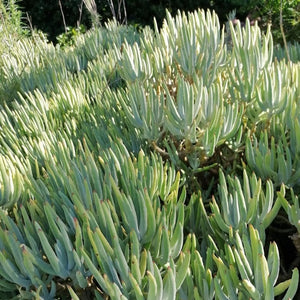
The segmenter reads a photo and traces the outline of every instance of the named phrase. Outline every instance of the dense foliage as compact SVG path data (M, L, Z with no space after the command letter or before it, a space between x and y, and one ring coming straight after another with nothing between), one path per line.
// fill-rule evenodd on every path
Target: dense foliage
M296 297L299 279L298 263L300 226L299 194L300 190L300 48L298 44L289 47L290 62L282 48L274 48L270 29L263 33L257 25L227 23L223 30L216 14L209 11L199 10L188 14L178 12L175 18L168 12L161 28L155 23L152 30L148 26L137 32L133 27L121 26L115 22L108 22L105 27L96 27L84 34L75 35L72 43L63 48L47 43L43 36L36 34L29 38L7 27L1 27L0 34L10 47L1 48L0 73L0 299L258 299L273 299L277 296L287 300ZM288 264L280 241L274 242L284 225L289 242Z

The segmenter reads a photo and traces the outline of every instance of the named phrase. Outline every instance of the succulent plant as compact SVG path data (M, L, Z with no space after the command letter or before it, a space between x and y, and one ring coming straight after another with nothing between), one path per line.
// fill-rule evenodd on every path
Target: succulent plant
M257 25L229 24L228 30L221 29L217 15L209 11L199 10L188 14L179 12L174 18L168 13L161 29L154 22L154 30L146 28L137 33L132 27L122 26L113 21L77 37L73 46L62 49L37 38L24 38L14 45L11 56L3 55L0 59L0 265L0 299L187 299L274 299L278 294L289 300L296 295L299 278L297 267L286 278L280 278L280 249L274 241L268 245L267 230L283 207L290 225L299 230L299 170L300 164L299 63L274 59L271 29L264 34Z

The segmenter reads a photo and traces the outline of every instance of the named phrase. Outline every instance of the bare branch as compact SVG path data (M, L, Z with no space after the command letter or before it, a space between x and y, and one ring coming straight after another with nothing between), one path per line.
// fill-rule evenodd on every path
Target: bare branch
M65 19L63 10L61 2L61 0L58 1L60 9L62 16L64 26L65 32L66 34L67 32L67 28Z

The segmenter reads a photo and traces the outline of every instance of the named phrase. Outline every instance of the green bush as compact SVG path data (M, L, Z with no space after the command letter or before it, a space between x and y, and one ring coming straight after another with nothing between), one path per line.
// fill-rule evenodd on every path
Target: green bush
M69 46L71 46L75 44L75 41L78 35L82 34L86 32L86 30L85 26L81 24L80 26L76 27L68 27L66 28L66 32L61 34L58 36L57 37L58 44L62 47Z
M19 1L17 0L6 0L8 1L1 2L0 5L1 30L1 33L6 32L13 32L16 34L20 35L24 33L24 27L23 29L24 24L22 18L22 13L18 5Z
M9 0L11 1L0 2L0 36L1 42L0 51L0 55L8 55L16 42L29 32L24 28L24 24L22 18L22 14L18 7L18 1L14 0Z
M278 43L283 44L282 35L280 27L280 12L282 8L282 18L285 35L288 41L294 42L292 41L300 42L300 4L298 0L273 0L271 1L257 1L259 2L256 7L256 11L254 11L254 16L259 15L261 22L261 26L265 28L270 24L272 24L272 32L275 42Z
M292 264L286 268L279 243L270 240L269 231L280 218L291 228L296 247L299 234L300 151L299 60L287 62L280 50L274 51L271 31L263 33L257 25L228 23L228 30L222 29L217 15L210 11L199 10L188 14L180 12L174 17L168 12L161 28L154 24L154 31L147 26L138 32L132 26L121 26L115 21L77 36L69 47L55 47L39 37L25 38L15 43L10 56L1 56L1 76L7 80L0 81L0 299L273 299L279 295L288 300L296 296L299 279L298 269ZM288 254L296 260L298 251L295 246Z

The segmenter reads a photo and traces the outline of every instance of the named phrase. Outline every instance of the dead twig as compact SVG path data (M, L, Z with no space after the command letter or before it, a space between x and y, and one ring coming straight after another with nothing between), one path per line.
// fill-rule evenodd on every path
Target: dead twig
M286 52L288 62L290 62L290 58L288 48L286 39L283 26L283 18L282 13L283 7L282 9L283 3L282 5L282 0L281 0L280 13L280 28L284 44L284 45Z
M60 9L62 16L64 26L65 32L66 34L67 32L67 28L64 14L61 2L61 0L58 1Z

